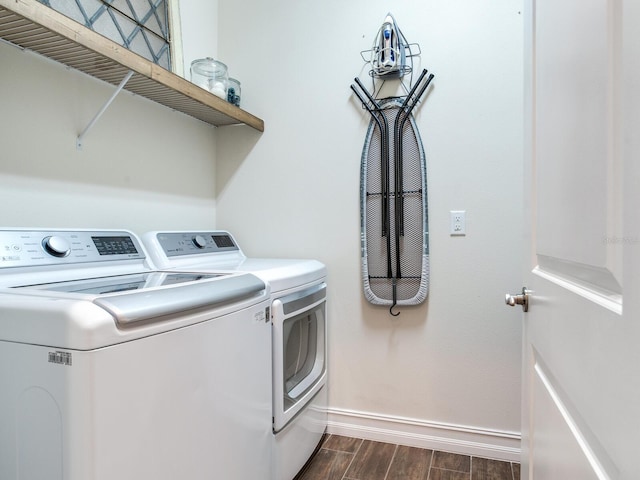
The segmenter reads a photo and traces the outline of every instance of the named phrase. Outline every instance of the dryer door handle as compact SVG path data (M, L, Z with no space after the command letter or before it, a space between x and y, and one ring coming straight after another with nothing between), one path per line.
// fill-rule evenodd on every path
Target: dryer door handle
M287 315L307 308L325 299L326 297L326 283L321 284L313 287L287 296L281 298L282 306L284 314Z

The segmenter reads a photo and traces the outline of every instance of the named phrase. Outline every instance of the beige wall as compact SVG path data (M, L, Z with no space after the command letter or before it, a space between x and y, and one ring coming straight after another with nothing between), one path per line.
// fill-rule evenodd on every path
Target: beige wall
M76 138L114 91L114 87L31 53L0 43L0 109L0 136L2 148L0 155L0 227L128 228L138 233L153 229L211 227L215 225L215 162L217 130L201 122L126 92L121 93L85 138L82 150L76 150Z
M181 36L179 40L181 44L184 64L184 78L190 79L190 65L193 60L209 57L216 58L218 47L218 0L172 0L172 2L177 3L181 22Z
M503 306L504 293L521 288L519 264L521 242L522 166L522 21L520 2L463 0L444 2L413 0L392 3L376 0L312 2L243 0L220 0L219 56L243 83L243 106L266 119L266 131L260 138L241 128L219 136L217 171L218 226L233 231L249 255L320 258L329 270L330 374L330 405L334 430L382 438L398 435L405 441L428 443L430 436L454 438L449 449L461 449L467 438L458 427L473 432L471 442L500 444L512 432L520 432L520 314ZM428 168L431 264L431 286L427 303L416 308L403 308L398 318L391 318L387 308L371 306L363 299L359 255L359 204L360 156L369 119L348 88L358 74L366 84L370 81L359 51L368 49L389 8L409 41L420 44L422 54L415 69L427 68L436 75L428 97L415 115L426 150ZM449 210L467 210L467 237L457 238L449 236ZM517 447L517 441L505 441L506 446Z

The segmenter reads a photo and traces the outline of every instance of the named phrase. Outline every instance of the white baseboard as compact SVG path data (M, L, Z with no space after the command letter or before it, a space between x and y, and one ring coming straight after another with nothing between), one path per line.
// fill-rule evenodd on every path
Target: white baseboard
M449 424L347 410L330 408L328 412L328 420L327 433L390 443L482 457L511 462L520 462L520 433Z

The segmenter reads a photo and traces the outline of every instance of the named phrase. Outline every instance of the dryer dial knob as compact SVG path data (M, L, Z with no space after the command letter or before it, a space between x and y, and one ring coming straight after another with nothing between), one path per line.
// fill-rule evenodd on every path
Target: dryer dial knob
M206 247L206 239L202 235L198 235L192 238L193 245L194 244L197 248L201 249L205 247Z
M42 244L45 251L49 254L56 257L66 257L70 252L70 246L66 239L58 236L50 236L43 239Z

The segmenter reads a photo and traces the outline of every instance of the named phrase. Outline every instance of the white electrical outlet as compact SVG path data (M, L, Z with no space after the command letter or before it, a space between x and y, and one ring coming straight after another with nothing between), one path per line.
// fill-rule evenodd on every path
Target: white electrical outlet
M466 211L450 211L450 236L462 236L466 235Z

